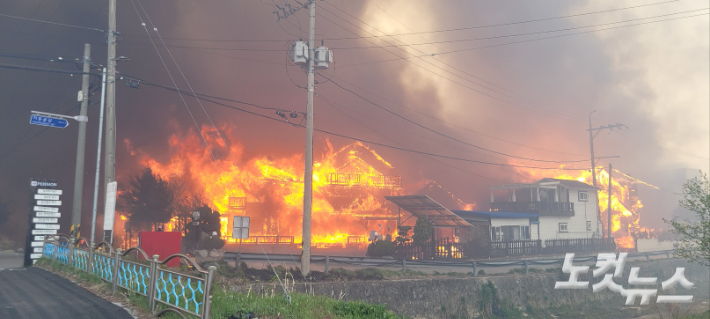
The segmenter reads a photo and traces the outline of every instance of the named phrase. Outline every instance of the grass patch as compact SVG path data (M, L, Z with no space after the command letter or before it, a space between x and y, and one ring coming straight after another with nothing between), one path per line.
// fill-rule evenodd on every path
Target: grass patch
M251 293L245 294L226 290L221 287L215 287L213 295L212 318L236 319L256 317L266 319L284 319L288 318L301 319L331 319L378 318L387 319L406 318L387 311L383 305L374 305L361 302L347 302L324 296L315 295L315 296L297 293L291 294L291 304L283 295L273 291L267 291L262 295Z
M359 302L342 301L337 299L324 296L295 293L291 294L291 303L278 291L267 290L260 295L253 293L244 294L232 291L217 283L213 287L213 295L211 311L211 318L220 319L236 319L249 318L272 319L347 319L370 318L392 319L405 318L386 310L384 305L376 305ZM36 265L53 272L61 274L105 299L113 299L111 292L112 286L98 277L69 266L42 257ZM125 303L144 314L150 314L148 299L144 296L119 287L120 293L116 294ZM348 272L336 271L332 276L346 276L350 278L377 278L384 277L384 272L378 269L364 269L360 271ZM219 276L244 276L242 270L228 267L218 267ZM288 270L283 267L278 266L273 269L264 269L273 275L273 270L285 274ZM167 313L160 318L182 318L173 313ZM166 308L163 304L156 303L156 312Z

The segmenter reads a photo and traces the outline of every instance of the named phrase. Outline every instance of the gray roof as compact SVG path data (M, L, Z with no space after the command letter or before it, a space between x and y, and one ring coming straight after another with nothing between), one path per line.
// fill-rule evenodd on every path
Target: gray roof
M426 195L407 195L403 196L385 196L385 199L397 205L402 209L418 218L425 216L427 216L432 224L436 227L448 227L452 228L465 227L473 227L469 223Z
M544 178L540 180L536 183L554 182L558 182L562 185L570 188L587 189L598 189L591 185L575 180L560 179L550 178Z

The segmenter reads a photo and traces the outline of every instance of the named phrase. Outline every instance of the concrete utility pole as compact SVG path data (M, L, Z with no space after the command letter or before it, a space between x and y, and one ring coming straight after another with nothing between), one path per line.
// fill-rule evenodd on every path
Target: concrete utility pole
M89 73L91 60L90 61L91 46L87 43L84 47L83 63L82 88L78 98L81 103L80 116L83 120L79 122L79 127L75 173L74 193L72 211L71 238L78 238L80 235L80 229L82 205L84 170L86 135L88 97L88 93L90 77Z
M626 127L625 125L617 123L617 124L603 126L592 128L591 115L597 111L592 111L589 115L589 129L588 127L589 134L590 148L591 162L591 166L593 186L597 189L596 172L595 164L594 147L593 140L602 130L607 129L613 130L619 128ZM601 222L601 212L599 209L599 205L598 196L596 196L597 205L598 213L598 220L597 226ZM603 230L600 234L598 227L596 233L601 237L603 237ZM596 131L596 133L592 132Z
M101 156L101 150L103 127L104 112L105 102L106 80L106 68L103 68L102 77L102 88L101 95L100 112L99 125L98 136L97 157L96 161L95 182L93 203L92 212L91 239L91 243L94 243L95 239L96 218L97 214L97 210L99 187Z
M116 61L115 57L116 53L116 0L109 0L109 22L108 39L107 43L108 47L106 93L106 127L105 162L104 187L109 183L115 181L115 143L116 139L115 116L115 93L116 71L115 69ZM103 241L112 242L113 233L112 229L108 231L104 230Z
M313 139L314 117L313 105L314 83L315 37L315 0L309 0L309 18L310 22L309 35L309 43L308 50L309 54L307 67L308 73L307 113L306 117L306 141L305 164L304 191L303 227L302 236L302 245L301 268L304 277L310 273L311 243L311 224L312 202L312 186L313 164Z
M611 201L612 195L611 197L612 191L612 165L610 162L608 172L609 178L608 199L608 215L607 234L607 238L611 238L611 212L612 212L611 208L611 204L612 200Z

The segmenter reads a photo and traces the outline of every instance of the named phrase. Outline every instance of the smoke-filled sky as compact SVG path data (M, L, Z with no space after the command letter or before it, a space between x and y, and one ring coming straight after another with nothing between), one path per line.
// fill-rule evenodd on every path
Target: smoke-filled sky
M316 77L315 128L402 148L477 161L552 168L561 164L527 160L520 157L549 161L583 161L564 165L569 168L589 168L588 116L593 110L593 126L623 123L628 129L602 131L595 139L595 156L620 156L599 160L598 165L612 164L625 173L666 189L643 191L649 196L641 223L653 226L676 205L681 182L675 170L682 168L707 170L709 149L708 14L706 1L471 1L395 0L363 1L330 0L317 2L316 39L334 51L335 63ZM172 87L161 56L181 89L189 89L181 74L185 74L194 91L283 110L306 111L306 76L300 68L288 64L286 48L290 42L309 37L307 9L278 22L273 10L288 0L194 1L119 0L117 14L119 37L117 55L131 59L117 64L119 73ZM211 122L243 144L245 159L257 156L285 157L304 151L304 130L287 124L271 110L230 102L225 104L281 120L275 121L203 101L204 111L194 98L184 97L190 113L177 93L143 84L136 90L121 81L117 84L117 173L119 180L139 171L142 153L164 162L170 157L169 138L196 132L196 126L210 126ZM31 110L78 114L75 99L82 82L79 76L5 69L0 72L0 195L18 210L26 210L29 178L55 178L64 190L63 222L69 223L78 125L73 121L67 129L47 129L27 124ZM106 65L106 33L67 26L71 25L107 29L108 1L66 0L10 0L0 4L0 63L78 71L74 64L6 57L15 55L72 60L81 56L84 43L91 43L94 64ZM488 208L488 186L525 180L527 170L433 157L374 145L375 150L393 164L405 183L433 179L466 202L477 202L479 210ZM84 224L90 216L97 142L99 90L89 108L84 204ZM325 151L327 138L337 147L353 140L315 132L315 160ZM142 18L159 49L159 56L141 24ZM9 16L51 21L43 23Z

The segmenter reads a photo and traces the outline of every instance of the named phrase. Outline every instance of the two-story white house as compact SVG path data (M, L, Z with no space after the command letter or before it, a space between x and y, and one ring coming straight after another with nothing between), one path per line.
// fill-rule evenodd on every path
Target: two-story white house
M501 213L501 217L509 217L507 213L522 213L538 215L537 220L537 225L531 225L529 234L527 238L544 240L551 239L584 238L602 237L602 225L598 217L597 188L579 181L545 178L534 183L526 184L510 184L491 187L490 207L491 231L491 236L494 241L498 238L505 237L505 234L499 236L495 227L496 213Z

